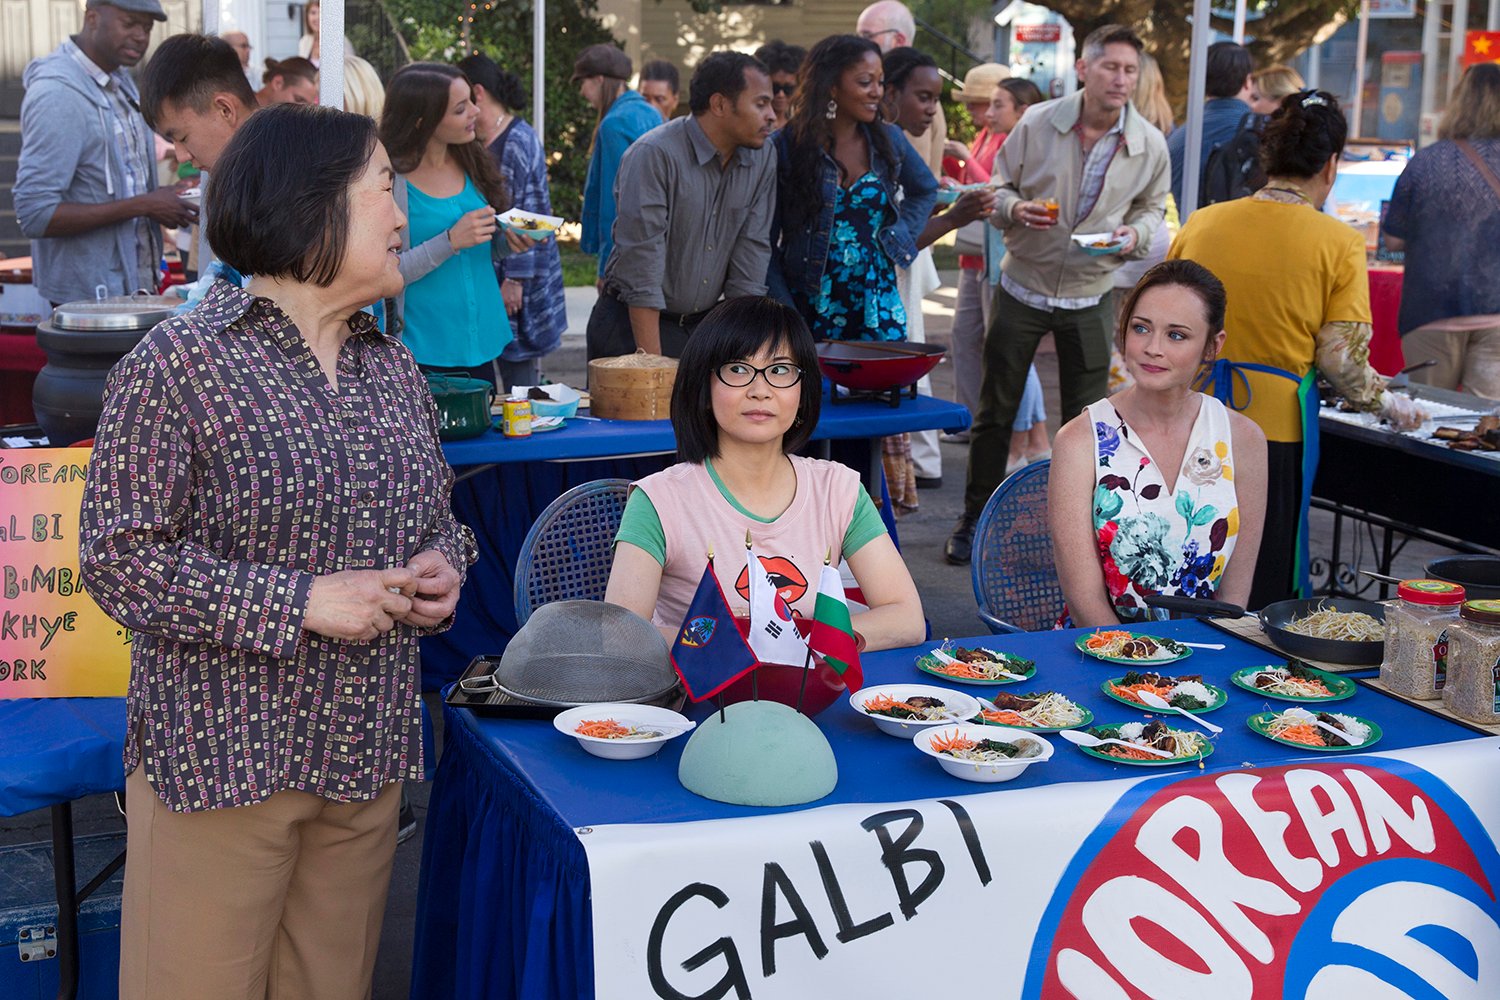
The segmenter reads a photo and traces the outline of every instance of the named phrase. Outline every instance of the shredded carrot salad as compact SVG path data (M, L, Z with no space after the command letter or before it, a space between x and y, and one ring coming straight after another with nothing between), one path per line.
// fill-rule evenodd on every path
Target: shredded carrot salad
M929 745L933 751L940 753L948 753L973 749L979 744L975 741L963 736L956 731L950 735L937 735L932 738Z
M940 661L932 669L940 673L957 678L966 679L991 679L972 665L961 661L952 663L945 663Z
M1324 747L1329 745L1318 728L1310 724L1302 724L1279 729L1274 731L1274 735L1281 739L1300 744L1318 747Z
M1160 760L1164 759L1145 751L1131 747L1124 747L1117 744L1113 744L1106 747L1097 748L1102 752L1109 755L1131 760Z
M1002 724L1024 726L1033 725L1026 718L1016 711L1006 710L995 711L987 710L981 710L981 717L988 721Z
M891 696L882 694L866 701L863 707L869 712L881 712L896 709L900 709L916 713L921 711L905 701L898 701Z
M1131 633L1119 630L1098 631L1087 637L1085 644L1087 648L1096 650L1110 646L1117 642L1127 641L1133 637Z
M575 729L575 733L596 738L615 739L630 735L633 730L611 719L603 720L582 720Z
M1120 697L1139 703L1145 704L1139 696L1139 692L1148 691L1156 694L1164 700L1170 701L1173 685L1154 685L1142 683L1124 685L1110 684L1111 692Z

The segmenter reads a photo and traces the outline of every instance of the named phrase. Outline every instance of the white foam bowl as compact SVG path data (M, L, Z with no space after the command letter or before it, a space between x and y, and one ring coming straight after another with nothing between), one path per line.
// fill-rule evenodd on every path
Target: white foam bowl
M982 725L950 724L917 733L913 738L913 743L920 751L937 760L945 772L960 779L981 783L998 783L1012 780L1018 777L1032 764L1050 760L1054 749L1051 743L1037 734ZM954 758L933 749L931 744L934 739L949 738L958 735L977 741L988 739L999 742L1014 743L1029 741L1039 744L1042 749L1039 755L990 763L976 763Z
M559 732L576 739L585 751L600 758L616 760L640 759L655 754L667 742L692 730L697 724L680 713L656 706L625 703L603 703L570 708L554 717L554 726ZM575 730L582 721L612 719L621 725L660 729L664 735L645 739L609 739L578 734Z
M918 732L936 726L952 726L955 718L936 721L901 720L868 712L864 707L865 702L883 694L899 701L916 695L939 699L954 717L960 720L968 720L979 713L980 705L972 696L952 689L920 684L886 684L862 688L850 696L850 705L859 713L871 719L880 731L894 737L909 739Z

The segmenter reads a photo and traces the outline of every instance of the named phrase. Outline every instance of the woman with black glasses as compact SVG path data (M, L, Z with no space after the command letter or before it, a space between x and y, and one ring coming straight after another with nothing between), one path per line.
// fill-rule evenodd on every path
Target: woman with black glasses
M796 311L766 297L739 297L723 301L699 324L681 356L672 399L672 419L681 463L634 483L616 539L616 552L605 599L652 620L670 640L679 630L711 551L722 591L737 614L748 613L748 573L743 553L748 530L756 551L795 616L811 617L823 561L847 562L870 610L854 615L853 624L871 650L920 642L925 631L920 599L907 569L856 473L845 466L794 454L810 437L818 419L821 395L816 357L808 328Z

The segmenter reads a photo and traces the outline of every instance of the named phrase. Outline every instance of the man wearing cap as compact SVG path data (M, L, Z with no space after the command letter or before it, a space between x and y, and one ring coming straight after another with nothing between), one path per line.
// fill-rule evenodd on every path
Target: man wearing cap
M613 245L612 229L616 213L615 177L625 150L642 135L663 123L661 114L638 93L629 88L628 81L633 72L632 62L624 52L612 44L600 43L585 48L576 59L571 81L578 86L581 94L600 114L592 141L582 212L581 250L598 256L598 286L602 292L604 271Z
M598 298L587 327L588 359L629 354L638 350L679 358L695 324L723 297L764 294L771 253L770 228L776 197L777 153L768 141L775 119L771 81L766 65L743 53L715 52L699 64L689 84L690 114L673 120L638 140L622 157L617 180L618 213L614 226L614 247L607 264L604 292Z
M916 32L915 19L910 9L896 0L879 0L864 9L857 19L856 34L878 45L883 55L898 47L913 46ZM940 103L928 131L919 137L908 132L907 137L936 178L942 176L942 160L948 125Z
M157 0L88 0L82 29L48 55L30 62L23 75L22 141L13 199L20 228L32 241L35 287L54 303L94 298L96 286L115 296L157 286L162 247L161 226L180 227L195 221L198 209L169 190L156 188L154 141L138 109L138 91L125 68L136 66L146 51L153 22L167 19Z

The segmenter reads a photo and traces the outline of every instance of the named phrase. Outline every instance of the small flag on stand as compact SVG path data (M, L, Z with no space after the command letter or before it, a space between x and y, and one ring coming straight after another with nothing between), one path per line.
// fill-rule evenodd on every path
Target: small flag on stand
M838 570L825 563L822 569L814 611L814 621L809 641L810 648L821 655L831 668L842 676L849 691L856 691L863 687L863 678L855 635L848 606L845 600L843 584Z
M673 665L691 700L697 702L712 697L758 666L757 658L740 633L716 575L711 557L671 650Z
M1466 33L1461 63L1464 67L1480 63L1500 62L1500 32L1472 30Z
M762 562L752 551L747 550L750 616L749 644L760 662L790 665L802 664L806 658L807 645L800 635L790 609L785 600L779 595Z

